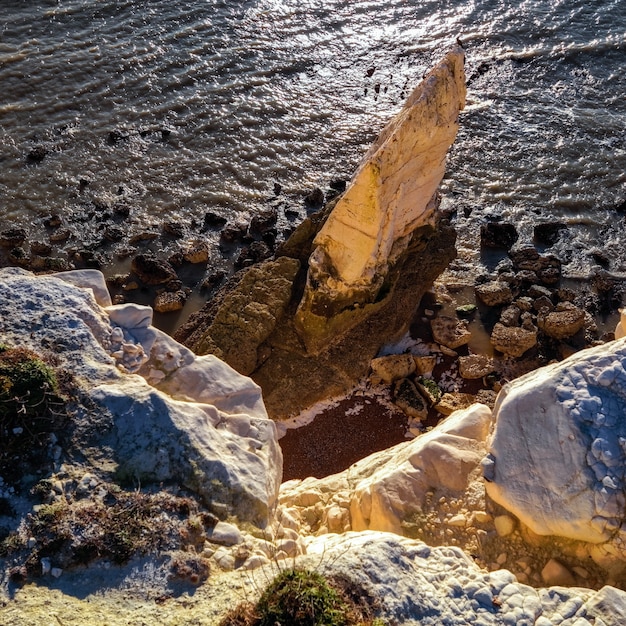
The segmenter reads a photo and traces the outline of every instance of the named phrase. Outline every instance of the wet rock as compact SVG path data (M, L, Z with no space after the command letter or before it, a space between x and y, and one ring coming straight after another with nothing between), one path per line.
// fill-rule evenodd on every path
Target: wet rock
M170 236L178 239L183 238L185 233L185 229L184 225L179 222L168 221L163 224L162 228L164 233Z
M410 380L405 378L397 382L394 387L394 403L407 415L418 420L425 420L428 413L428 406L425 400L418 390L415 384Z
M499 322L505 326L509 327L513 327L518 325L519 319L522 312L520 308L516 305L512 305L505 308L501 313Z
M430 321L432 334L435 341L453 350L468 343L471 338L471 333L468 331L466 323L455 318L446 316L440 316Z
M7 247L12 247L21 246L26 239L27 234L25 230L21 228L10 228L0 232L0 246Z
M560 280L561 276L561 271L560 267L550 266L552 267L547 267L538 271L537 274L539 278L544 284L549 285L554 285Z
M476 311L478 307L474 304L467 304L461 305L456 307L455 311L457 315L461 318L470 318Z
M157 295L154 301L153 307L156 312L163 313L171 312L181 310L184 306L187 299L187 293L183 290L179 290L174 292L169 291L165 291Z
M346 189L347 185L347 181L344 179L334 179L330 181L329 186L332 189L339 192L344 192Z
M495 371L493 359L485 355L479 354L473 354L471 355L459 357L459 372L463 379L480 379Z
M21 246L17 246L10 251L8 256L9 260L12 264L17 265L21 267L27 267L30 261L29 257L26 251Z
M487 306L497 306L511 303L513 299L513 295L510 287L507 283L499 281L493 281L482 284L475 287L476 296Z
M570 303L559 303L554 311L549 312L545 314L538 315L537 319L537 323L540 329L548 336L557 339L565 339L573 336L585 326L585 311Z
M235 269L240 269L251 266L272 256L272 252L265 242L261 241L257 241L252 243L241 251L237 259L235 260L234 265Z
M117 203L113 208L114 214L120 217L126 218L130 215L131 209L128 205L121 203Z
M110 242L115 242L120 241L124 238L125 234L125 230L122 228L114 225L110 225L105 228L103 235L106 240Z
M389 384L397 380L408 377L416 371L416 365L414 357L410 354L401 354L397 355L390 355L376 358L371 361L372 378Z
M305 203L312 207L321 207L324 202L324 194L321 189L316 187L309 193L305 197Z
M34 241L30 243L30 249L32 253L38 255L43 256L47 256L51 254L52 250L52 246L47 243L39 241Z
M536 241L542 244L549 246L554 245L558 240L563 230L567 229L566 223L553 221L535 225L533 229L533 236Z
M495 349L509 356L520 357L528 350L537 344L537 329L531 330L518 327L508 327L498 322L494 327L491 335L490 340Z
M280 183L276 182L274 182L273 187L273 191L275 196L279 196L282 191L282 186Z
M43 223L45 227L51 229L59 227L62 222L61 216L54 214L44 218Z
M128 140L130 136L128 132L120 129L114 129L108 133L107 138L107 142L111 145L115 145L120 142L124 140Z
M511 249L509 252L509 256L516 270L528 270L536 272L538 270L542 267L538 250L534 246L524 245Z
M26 159L27 162L33 164L42 162L49 153L50 152L49 148L44 145L37 145L32 148L27 154Z
M57 243L62 243L67 241L72 235L71 229L63 228L65 229L60 229L55 232L50 234L49 237L50 242Z
M209 290L214 288L221 283L224 278L226 274L223 270L218 270L209 274L202 282L200 286L200 290Z
M230 244L243 242L247 234L247 228L246 224L240 223L228 224L220 231L220 242Z
M255 214L250 223L249 230L253 233L263 235L275 227L278 219L278 210L272 207L271 209Z
M610 266L610 259L608 255L604 251L595 249L590 252L590 253L594 261L604 269L608 269Z
M545 296L542 296L533 301L533 306L534 310L539 312L545 309L548 311L552 311L554 309L554 305L551 299Z
M450 415L455 411L468 408L475 402L475 396L472 394L456 392L444 393L439 402L435 405L435 409L441 414L446 416Z
M207 241L203 240L194 240L186 244L182 253L185 261L193 264L206 263L209 258L209 246Z
M129 240L130 245L137 245L149 241L153 241L159 237L159 233L152 231L144 231L133 235Z
M552 299L552 292L549 288L539 285L534 284L529 287L527 291L527 295L532 298L536 299L541 298L545 298Z
M508 250L513 246L518 239L518 234L514 225L509 223L499 222L488 222L481 225L480 233L481 241L481 246L489 248L500 248Z
M210 229L216 229L225 226L227 222L227 218L219 214L212 211L208 211L205 215L202 230L203 232Z
M147 285L158 285L166 283L171 280L178 277L173 267L166 261L159 259L153 255L149 254L138 254L132 261L131 267L133 272L138 276L141 281Z

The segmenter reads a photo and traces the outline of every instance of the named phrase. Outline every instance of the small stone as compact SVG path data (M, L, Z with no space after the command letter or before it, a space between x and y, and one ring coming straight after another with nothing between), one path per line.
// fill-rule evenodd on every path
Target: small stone
M49 558L42 558L41 561L41 574L45 576L46 575L51 572L51 563Z
M57 567L53 567L52 569L51 567L50 573L54 578L58 578L62 575L63 571L62 569Z
M502 311L499 322L505 326L509 327L513 327L517 326L521 313L521 309L514 305L508 306Z
M55 232L49 235L50 242L57 243L61 243L66 241L72 236L72 232L68 229L60 229Z
M456 307L455 311L459 317L463 318L467 318L472 316L475 312L477 310L477 306L474 304L467 304L461 305Z
M561 222L549 222L535 225L533 229L533 235L535 240L544 245L551 246L557 242L563 230L567 229L566 223Z
M444 316L440 316L430 321L433 337L436 342L453 350L463 345L467 344L470 340L472 335L468 330L466 324L460 321L456 318Z
M138 276L141 281L147 285L157 285L166 283L173 279L177 279L177 274L173 267L167 262L149 254L139 254L133 260L131 266L134 273Z
M508 536L514 531L515 527L515 520L507 515L500 515L494 518L494 523L496 531L500 537Z
M488 512L482 511L473 511L473 519L474 523L483 525L488 523L492 521L492 516L487 513Z
M171 292L167 291L157 295L153 304L154 310L159 313L164 313L177 311L183 308L187 299L187 293L183 290L177 290L179 291Z
M448 526L464 528L467 523L467 519L465 515L461 514L457 514L449 519L447 522Z
M510 223L498 222L489 222L482 224L480 230L481 244L483 247L508 249L518 240L518 234L514 225Z
M235 545L241 543L243 539L241 532L237 527L230 523L219 521L212 530L209 536L211 542L227 546Z
M549 586L574 586L576 583L575 579L571 571L561 563L555 559L550 559L541 571L541 577L545 584Z
M415 356L414 359L416 367L416 374L422 375L426 375L431 374L436 364L436 356Z

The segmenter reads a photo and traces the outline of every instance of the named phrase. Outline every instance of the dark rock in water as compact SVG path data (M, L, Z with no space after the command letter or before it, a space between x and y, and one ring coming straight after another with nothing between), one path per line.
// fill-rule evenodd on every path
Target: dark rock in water
M234 264L235 269L242 269L269 258L272 254L272 252L265 242L260 241L258 242L254 242L242 250Z
M513 246L518 239L518 234L514 225L509 223L499 222L488 222L481 225L480 236L481 234L481 246L489 248L500 248L508 250Z
M474 304L467 304L461 305L456 307L455 311L458 316L462 318L468 318L472 316L476 311L478 307Z
M72 235L72 230L65 228L64 229L60 229L49 235L50 242L57 243L62 243L68 240Z
M271 250L275 250L277 238L278 236L278 232L276 228L272 228L264 232L262 236L262 240Z
M179 250L171 254L166 260L174 267L180 267L184 264L185 260L183 253Z
M163 224L162 228L164 233L178 239L184 237L185 231L184 225L179 222L168 221Z
M54 214L44 218L43 223L45 227L51 229L59 227L62 222L61 216Z
M247 226L244 224L229 224L223 228L220 234L220 242L230 244L243 242L247 234Z
M114 129L108 133L107 140L110 145L114 145L120 142L120 141L129 139L129 134L126 132L118 129Z
M155 240L159 237L159 233L152 231L143 231L130 237L129 242L131 245L135 245Z
M510 249L509 254L515 268L520 271L526 271L535 272L537 277L542 283L550 285L554 284L559 281L561 274L561 262L556 256L549 254L540 254L534 246L527 245Z
M101 269L106 263L106 259L100 254L92 250L84 249L73 251L70 257L77 267L93 269Z
M321 207L324 202L324 194L322 190L318 188L314 188L310 193L305 196L305 203L312 207Z
M595 262L599 265L604 269L608 269L610 266L610 258L606 253L601 250L592 250L591 255Z
M28 153L25 160L29 163L39 163L43 161L45 157L49 154L50 150L46 146L42 145L37 145L31 149Z
M619 204L615 207L615 210L620 213L626 213L626 199Z
M296 218L300 217L300 213L301 212L296 209L292 208L287 207L289 208L285 208L284 212L286 217L290 219Z
M336 191L343 192L346 190L347 185L347 181L344 179L332 179L329 184L330 188Z
M212 211L208 211L210 212L205 213L202 230L204 232L212 228L220 228L227 224L227 218L219 214Z
M272 208L256 214L255 214L250 222L249 231L256 234L262 235L276 226L278 216L278 212L276 208Z
M282 186L277 182L275 182L273 186L274 195L279 196L282 190Z
M120 241L124 238L125 234L125 230L122 228L114 225L110 225L105 228L104 233L104 237L107 241L111 242L115 242Z
M0 232L0 245L4 247L12 247L19 246L25 241L27 234L25 230L21 228L10 228Z
M159 259L153 255L147 254L139 254L133 259L131 264L132 270L138 277L141 281L147 285L158 285L166 283L171 280L177 279L177 275L173 267L166 261Z
M548 223L538 224L534 226L533 233L534 239L539 243L550 246L555 244L558 240L562 231L567 228L566 224L562 222L546 222Z
M208 275L202 282L200 286L200 290L210 290L214 288L222 282L226 274L223 270L217 270Z
M125 218L129 216L131 211L131 209L128 205L121 203L117 203L113 208L114 213L119 216Z

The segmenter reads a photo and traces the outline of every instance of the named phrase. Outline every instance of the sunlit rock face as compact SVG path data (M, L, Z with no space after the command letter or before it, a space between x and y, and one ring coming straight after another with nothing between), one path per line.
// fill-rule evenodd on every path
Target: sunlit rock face
M75 458L83 459L83 470L111 481L144 486L164 484L180 485L196 493L207 505L262 526L272 513L282 475L282 458L274 424L267 416L259 386L212 355L200 357L151 325L152 309L134 304L112 306L102 273L93 270L64 273L54 276L36 276L17 268L0 269L0 335L5 344L29 348L38 353L53 352L60 367L71 372L78 393L70 428L60 460L67 469Z
M552 535L609 546L611 552L622 560L626 558L626 341L623 339L577 353L563 362L537 370L512 382L504 388L494 409L495 427L490 445L490 454L483 462L488 494L539 535Z
M327 326L319 321L340 315L344 311L373 304L382 297L389 268L405 250L416 228L431 223L437 206L436 191L444 174L446 153L454 140L459 126L458 118L465 101L464 53L460 47L455 47L427 75L410 96L401 112L391 121L368 152L345 193L334 208L314 241L314 250L310 258L307 286L298 313L298 321L308 347L314 350L324 345ZM356 323L348 316L346 324Z

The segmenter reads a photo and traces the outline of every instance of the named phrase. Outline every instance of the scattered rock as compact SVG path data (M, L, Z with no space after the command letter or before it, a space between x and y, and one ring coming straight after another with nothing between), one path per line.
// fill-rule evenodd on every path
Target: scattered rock
M567 225L562 222L548 222L535 225L533 229L533 235L535 240L544 245L551 246L557 242L563 230L567 229Z
M436 364L436 360L437 360L435 356L415 356L414 359L416 367L416 373L419 375L427 375L431 374Z
M250 232L263 235L276 226L278 215L277 209L273 208L272 209L263 211L255 214L252 218L249 228Z
M455 411L469 408L473 404L475 403L475 396L472 394L456 392L450 392L443 394L440 400L435 406L435 409L441 414L447 416L451 415Z
M487 222L486 224L482 224L480 229L481 245L488 248L500 248L508 250L513 246L518 239L518 234L514 225L509 223L499 222Z
M194 264L206 263L208 261L210 252L208 242L204 240L194 240L196 241L191 241L186 244L182 253L185 261Z
M471 333L468 331L466 323L453 317L443 316L439 316L430 322L433 337L436 342L453 350L468 343L471 338Z
M141 281L147 285L158 285L166 283L173 279L177 279L177 274L173 267L166 261L159 259L155 256L150 254L138 254L132 261L131 267L133 272L138 276Z
M205 213L202 230L204 232L210 229L216 229L225 226L227 222L227 218L219 214L212 211L207 211L209 212Z
M465 379L480 379L494 371L494 364L493 359L485 355L477 354L473 354L471 355L459 357L459 374Z
M225 522L219 520L208 536L210 541L221 545L230 546L241 543L243 539L242 534L238 527L232 524Z
M10 228L0 232L0 246L11 248L12 247L21 246L26 239L27 235L25 230L21 228Z
M495 528L499 536L504 537L510 535L515 529L516 523L514 519L508 515L499 515L495 517L494 522Z
M394 403L407 415L418 420L425 420L428 414L428 406L425 400L418 390L415 384L410 380L405 378L397 382L394 388Z
M585 311L570 303L559 303L554 311L538 315L537 320L538 327L547 335L556 339L565 339L573 336L584 327L586 318Z
M152 231L143 231L130 237L129 242L131 245L135 245L155 240L159 237L159 233Z
M491 334L490 340L495 349L509 356L520 357L528 350L537 344L537 330L529 330L518 327L507 327L500 323L496 323Z
M171 312L181 310L184 306L188 296L185 290L179 290L174 292L167 291L157 294L157 295L154 301L153 307L156 312L163 313Z
M462 318L468 318L472 316L475 312L477 310L477 306L474 304L467 304L461 305L456 307L455 311L458 316Z
M493 307L511 303L513 299L513 295L509 284L499 281L493 281L486 283L475 286L475 290L476 294L485 305Z
M309 205L313 207L321 207L324 202L324 194L321 189L316 187L309 193L305 197L305 202Z
M65 228L64 229L60 229L49 235L50 242L57 243L62 243L68 240L72 235L72 230Z
M502 324L507 327L513 327L517 326L519 321L522 310L518 306L514 305L510 305L504 309L501 313L499 321Z
M383 382L389 384L400 379L406 378L416 371L416 365L414 357L410 354L402 354L398 355L392 355L375 358L371 362L371 368L373 376Z
M576 585L576 581L571 571L564 565L556 559L550 559L541 571L541 576L544 583L551 586L564 586L564 587Z
M166 221L163 225L163 232L175 238L179 239L183 237L185 233L185 229L184 225L179 222Z

